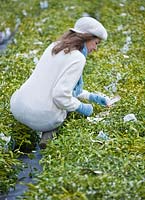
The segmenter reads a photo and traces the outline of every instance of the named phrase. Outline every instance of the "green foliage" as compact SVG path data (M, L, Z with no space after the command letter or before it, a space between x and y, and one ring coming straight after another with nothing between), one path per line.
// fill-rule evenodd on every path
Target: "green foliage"
M14 153L11 151L9 151L7 152L1 149L0 150L0 181L0 193L3 193L8 191L10 187L13 188L15 188L15 186L17 179L17 175L20 170L22 166L20 161L18 161L17 156L18 158L18 154Z
M145 81L144 58L145 52L144 48L145 44L144 19L145 15L145 11L140 9L145 4L143 0L128 0L124 1L110 0L91 1L83 0L73 0L69 1L63 0L58 1L54 0L49 0L47 9L40 9L40 0L15 0L7 1L0 0L0 7L1 13L0 18L2 31L9 26L14 32L16 23L20 22L15 38L4 53L0 55L0 70L1 96L0 98L1 128L0 132L8 136L12 136L16 143L16 149L13 153L10 147L6 152L2 147L0 150L0 192L7 192L10 187L14 187L21 164L17 159L19 155L20 151L31 151L35 146L38 139L38 134L19 123L13 118L10 112L9 103L12 93L28 78L35 66L33 60L35 57L39 58L47 46L61 35L64 31L73 26L74 22L84 13L88 13L101 21L108 30L108 40L99 45L98 52L88 56L84 74L85 88L91 91L100 91L108 95L113 94L103 88L116 81L117 74L121 74L121 78L117 83L117 91L113 95L120 94L121 100L113 107L109 108L110 113L103 121L93 124L87 121L87 119L75 113L71 113L67 120L59 130L59 136L53 141L49 141L46 150L42 152L43 156L41 163L43 167L43 171L37 178L37 184L29 184L29 190L23 195L22 199L55 199L74 200L119 199L132 199L137 200L145 198L145 181L144 177L145 165L145 134L144 127L145 109L144 85ZM101 129L113 140L99 144L96 137ZM137 119L137 122L128 122L124 123L123 118L128 113L134 113ZM131 42L129 45L129 50L125 53L121 51L126 41L127 36L131 37ZM94 117L98 113L108 110L97 105L94 105Z

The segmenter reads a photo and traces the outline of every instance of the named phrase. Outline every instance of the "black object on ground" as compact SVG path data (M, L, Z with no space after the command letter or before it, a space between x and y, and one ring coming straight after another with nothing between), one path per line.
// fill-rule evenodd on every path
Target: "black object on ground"
M37 150L33 152L35 158L31 159L26 155L21 156L20 158L26 166L20 173L18 177L18 182L15 187L15 189L10 189L9 193L6 195L0 195L0 200L16 200L16 197L21 196L27 189L27 183L35 183L35 180L33 179L35 176L35 174L37 174L41 172L42 171L42 167L40 166L39 161L42 157L40 150L40 149L37 145L36 149Z

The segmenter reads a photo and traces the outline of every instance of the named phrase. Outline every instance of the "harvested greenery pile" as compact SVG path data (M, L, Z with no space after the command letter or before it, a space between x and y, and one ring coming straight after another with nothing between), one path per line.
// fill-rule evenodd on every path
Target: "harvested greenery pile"
M145 32L144 28L145 8L145 4L144 0L94 0L90 1L84 0L73 0L69 1L63 0L58 1L54 0L45 1L35 0L8 0L4 1L0 0L0 7L1 13L0 17L1 27L1 31L5 31L9 27L11 32L15 32L14 38L5 51L0 56L0 63L1 101L0 105L1 121L1 128L0 133L8 137L11 136L11 141L7 146L1 138L0 157L0 192L6 192L15 185L21 164L17 159L21 151L31 151L35 146L38 139L37 133L20 124L14 120L9 110L9 101L12 94L28 77L34 68L37 61L47 46L69 28L73 26L74 23L80 16L88 14L100 20L104 25L108 31L108 40L100 45L98 52L88 56L87 62L84 73L85 88L91 91L100 91L110 96L121 95L121 100L109 109L94 105L94 117L99 113L105 112L109 113L101 121L93 123L87 119L75 113L71 113L69 117L59 130L59 136L54 141L50 141L45 151L43 151L43 156L41 163L43 167L43 172L37 178L37 185L29 184L29 189L21 199L58 199L62 200L75 199L83 200L87 199L91 200L102 199L133 199L137 200L145 198L145 133L144 129L145 107L144 85L145 81L144 59L145 53ZM101 130L108 135L110 139L106 141L98 139L97 136ZM133 114L133 120L125 122L124 117L129 114ZM12 153L13 140L16 144Z

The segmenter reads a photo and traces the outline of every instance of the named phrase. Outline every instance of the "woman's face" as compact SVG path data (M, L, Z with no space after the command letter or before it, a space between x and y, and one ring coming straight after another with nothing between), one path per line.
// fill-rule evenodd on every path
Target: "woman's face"
M95 51L97 50L97 45L102 41L98 38L95 38L86 42L86 46L88 50L88 53L92 53L90 52Z

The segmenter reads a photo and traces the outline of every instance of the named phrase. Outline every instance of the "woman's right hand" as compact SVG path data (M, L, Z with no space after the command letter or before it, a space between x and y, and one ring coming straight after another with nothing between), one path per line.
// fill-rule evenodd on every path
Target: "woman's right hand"
M81 114L86 116L90 116L93 112L93 106L90 104L81 103L80 105L76 110L77 112Z

